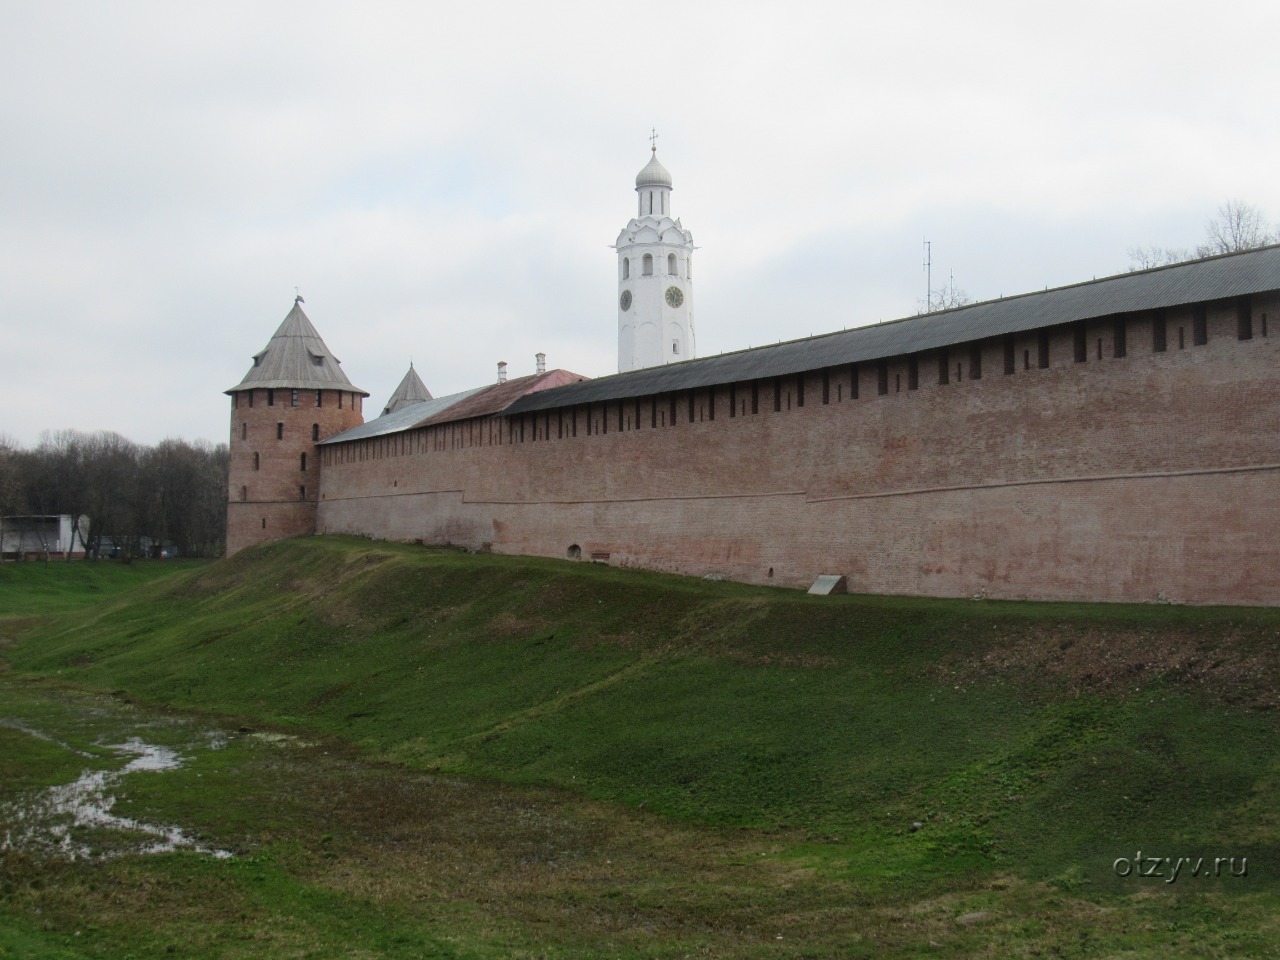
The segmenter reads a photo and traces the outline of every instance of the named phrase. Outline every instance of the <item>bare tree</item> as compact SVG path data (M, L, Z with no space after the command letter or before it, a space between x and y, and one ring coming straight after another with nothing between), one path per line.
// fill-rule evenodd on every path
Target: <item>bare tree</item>
M87 435L84 452L84 475L88 493L88 508L82 512L90 517L91 535L96 549L104 535L109 534L125 559L134 556L142 532L137 529L138 513L137 496L140 452L138 446L116 433L102 431Z
M154 545L173 544L183 556L219 556L224 550L228 445L168 439L151 448L141 447L115 433L67 430L43 434L37 448L26 450L0 436L0 514L71 515L87 549L100 555L104 536L110 536L124 557L134 555L145 537ZM88 520L83 526L76 521L87 516Z
M1168 248L1153 245L1149 246L1132 246L1128 248L1127 253L1130 259L1130 271L1141 270L1183 262L1195 259L1196 255L1186 248Z
M1205 226L1207 242L1195 248L1197 256L1204 257L1252 249L1275 243L1280 239L1268 223L1265 216L1259 208L1238 200L1229 200L1220 207L1217 216L1210 219Z
M16 512L38 517L55 514L59 494L53 459L46 450L39 448L35 451L20 453L16 461L17 471L18 492ZM47 562L48 558L48 543L43 526L37 522L31 529L29 524L22 522L19 527L19 558L22 559L29 536L38 540Z
M32 513L27 496L28 479L33 469L32 455L12 441L8 441L8 446L0 449L0 514L7 516L17 516ZM24 535L15 532L20 528L16 525L11 525L9 543L16 553L17 559L22 559L21 549Z
M195 445L200 457L198 464L198 491L190 506L194 516L191 549L199 556L220 557L225 551L225 543L227 512L227 485L229 466L229 447L227 443L210 444L198 440Z
M91 433L72 430L43 433L39 444L29 455L23 483L27 508L34 513L47 515L68 514L74 518L89 516L90 522L86 549L98 549L102 535L118 522L118 516L128 503L129 488L136 478L136 446L118 434L102 431Z
M140 527L155 544L172 543L181 555L214 556L221 554L225 535L226 473L228 454L225 443L215 446L203 441L191 443L178 439L167 439L141 454L138 489L138 520Z
M1193 251L1185 248L1167 248L1154 245L1129 247L1127 253L1130 259L1130 272L1252 249L1280 242L1280 229L1269 228L1265 214L1257 207L1238 200L1230 200L1220 206L1217 215L1207 221L1205 228L1206 242L1199 245Z
M7 441L0 448L0 505L4 514L14 516L13 521L6 526L10 544L19 560L25 560L28 547L33 541L39 544L39 552L47 563L50 559L49 528L45 520L52 511L50 505L54 502L50 493L53 485L48 460L31 451L25 451Z
M16 514L25 509L21 484L22 452L17 443L7 436L0 434L0 516Z
M86 458L89 435L73 430L63 430L53 434L45 433L37 452L44 461L44 490L32 490L31 496L44 499L46 506L43 512L50 514L68 514L76 519L86 512L90 495L86 474ZM70 559L70 551L65 559Z
M967 305L973 302L970 296L962 289L956 287L953 281L946 286L929 290L928 303L922 300L918 301L922 312L929 313L953 309Z

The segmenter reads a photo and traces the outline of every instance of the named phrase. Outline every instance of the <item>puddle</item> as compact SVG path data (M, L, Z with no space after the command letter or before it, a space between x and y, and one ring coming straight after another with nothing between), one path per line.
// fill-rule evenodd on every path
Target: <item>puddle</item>
M121 753L132 754L136 757L119 772L126 773L137 771L159 771L175 769L181 766L182 759L175 750L163 746L148 744L136 737L118 745L113 745L109 748Z
M134 738L106 748L131 758L119 771L87 770L72 782L43 789L29 799L0 808L9 823L0 848L53 855L72 860L100 860L131 854L149 854L188 850L220 858L230 858L231 852L203 846L178 826L147 823L111 813L116 801L116 791L126 776L142 772L161 772L181 768L184 759L176 750ZM14 728L55 743L59 742L24 724L5 723Z

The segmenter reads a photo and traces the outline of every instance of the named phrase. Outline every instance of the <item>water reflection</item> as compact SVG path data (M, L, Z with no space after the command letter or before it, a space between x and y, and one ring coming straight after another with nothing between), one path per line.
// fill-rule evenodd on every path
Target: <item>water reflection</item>
M47 788L26 799L11 804L3 811L8 824L0 848L46 853L73 860L106 859L127 854L149 854L188 850L220 858L232 857L231 852L202 845L178 826L148 823L111 813L116 801L116 791L125 777L134 773L172 771L182 766L183 758L172 748L145 742L135 737L107 748L132 758L119 771L86 770L73 782ZM26 726L14 727L37 737L51 739Z

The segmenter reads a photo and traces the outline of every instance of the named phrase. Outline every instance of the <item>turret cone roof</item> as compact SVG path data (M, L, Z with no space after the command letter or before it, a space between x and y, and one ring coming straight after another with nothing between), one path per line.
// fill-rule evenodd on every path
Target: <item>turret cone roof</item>
M300 297L295 300L293 307L264 349L253 357L253 365L239 384L225 392L230 393L258 388L338 389L369 396L368 392L353 386L340 367L340 361L334 357L302 309Z
M433 399L432 395L416 372L411 362L409 369L382 411L382 415L393 413L412 405Z

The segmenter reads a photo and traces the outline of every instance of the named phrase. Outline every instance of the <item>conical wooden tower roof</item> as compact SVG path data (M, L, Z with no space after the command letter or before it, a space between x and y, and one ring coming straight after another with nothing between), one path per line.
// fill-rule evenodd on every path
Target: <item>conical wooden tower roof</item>
M368 396L368 392L355 388L340 368L340 361L333 356L301 307L302 299L297 297L290 311L265 348L253 357L253 365L239 384L225 392L229 394L239 391L266 388L331 389L343 390Z
M411 406L434 398L416 372L411 361L407 372L382 411L382 415L393 413L409 406Z

